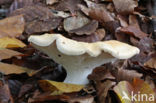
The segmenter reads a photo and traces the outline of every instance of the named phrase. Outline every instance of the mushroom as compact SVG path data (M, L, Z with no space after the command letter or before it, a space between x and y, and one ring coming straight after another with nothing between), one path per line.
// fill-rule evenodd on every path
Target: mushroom
M80 42L73 40L69 39L65 37L60 34L45 34L43 35L37 36L34 35L29 37L28 40L33 46L39 50L40 50L45 53L52 58L55 62L60 64L66 69L67 75L67 76L64 82L67 83L84 85L88 83L88 81L87 76L91 73L94 68L106 63L115 61L117 59L126 59L130 58L135 55L139 53L139 49L135 47L129 45L125 43L120 42L115 40L103 41L92 43Z

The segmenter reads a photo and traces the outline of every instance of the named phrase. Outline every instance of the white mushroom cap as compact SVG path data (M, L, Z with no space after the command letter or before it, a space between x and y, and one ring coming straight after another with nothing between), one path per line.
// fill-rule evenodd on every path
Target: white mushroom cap
M31 42L34 47L42 51L48 55L56 62L60 64L65 68L67 72L67 76L64 82L68 83L77 84L87 84L88 82L87 78L88 74L90 74L94 68L101 65L105 63L111 62L117 59L126 59L130 58L135 55L139 53L139 49L133 46L117 41L113 40L107 41L103 41L92 43L79 42L74 40L69 39L65 37L60 34L43 34L45 35L35 36L30 36L28 40L30 42Z

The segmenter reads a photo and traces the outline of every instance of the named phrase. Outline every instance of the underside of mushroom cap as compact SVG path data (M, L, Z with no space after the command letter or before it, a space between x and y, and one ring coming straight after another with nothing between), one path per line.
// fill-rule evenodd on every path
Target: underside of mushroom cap
M139 49L133 46L115 40L103 41L92 43L80 42L73 40L69 39L65 37L60 34L43 34L45 35L35 36L30 36L28 40L30 42L31 42L36 45L43 47L49 46L50 45L56 41L56 46L58 50L62 53L66 55L74 56L79 55L88 54L93 57L95 57L99 56L102 52L102 51L110 54L114 57L120 59L126 59L130 58L135 55L139 53Z

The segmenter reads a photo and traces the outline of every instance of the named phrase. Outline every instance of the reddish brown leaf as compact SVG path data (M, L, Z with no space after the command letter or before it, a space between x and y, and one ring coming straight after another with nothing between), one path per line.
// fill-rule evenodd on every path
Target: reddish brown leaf
M120 31L131 36L134 36L140 39L142 39L148 36L149 35L143 32L139 29L134 26L130 25L131 26L121 28Z
M33 4L33 0L14 0L14 1L11 5L9 9L9 11L10 13L17 9L22 8L26 6L32 6Z
M71 33L76 33L78 35L82 35L86 34L87 35L91 35L91 33L94 33L98 27L98 22L96 20L92 20L91 22L87 24L80 28L68 31Z
M5 36L12 37L18 37L23 33L24 29L25 23L24 19L22 15L18 15L18 16L9 17L2 20L0 20L0 37L7 37Z
M9 4L13 2L13 0L0 0L0 5L7 4Z
M134 78L141 78L143 75L142 74L137 72L134 70L133 70L119 69L115 71L114 71L113 75L114 75L117 81L127 81L132 82Z
M117 15L118 20L119 20L122 27L127 27L128 25L128 21L127 21L125 16L119 15Z
M12 58L10 57L22 55L22 53L8 49L0 49L0 60L7 59Z
M14 103L13 100L13 99L10 92L8 84L7 84L2 76L3 74L0 73L0 80L1 78L0 83L0 103Z
M78 9L79 11L78 4L81 4L83 2L80 0L63 0L62 2L58 2L60 3L56 6L56 10L65 11L65 10L69 10L72 14L72 15L76 15L75 14Z
M22 86L18 95L19 98L24 95L24 94L29 92L33 87L33 85L31 84L26 84Z
M112 0L115 6L117 12L119 13L126 14L133 13L136 6L137 8L138 4L138 1L136 0Z
M97 81L102 81L103 79L103 81L107 79L115 79L115 77L111 74L110 70L111 69L104 66L102 67L98 67L93 70L92 74L88 76L88 79L92 80L96 82Z
M97 90L98 100L100 103L106 103L106 97L108 96L108 92L116 83L113 81L107 80L103 83L100 83L96 85L97 87L96 86Z
M86 42L94 42L101 41L105 36L105 30L103 29L99 29L97 30L96 31L96 32L90 35L85 36L87 35L79 36L72 36L72 39L79 41Z
M134 15L129 15L129 25L133 25L137 28L140 29L139 22L137 19L138 18Z
M30 34L34 33L38 33L43 32L50 31L57 28L60 23L62 19L58 17L55 17L51 11L51 10L47 8L42 6L34 5L35 6L30 6L15 10L15 11L10 14L10 16L17 15L21 14L25 16L24 17L26 22L26 27L25 29L26 33Z
M104 5L99 5L87 0L85 0L88 6L88 8L84 7L83 5L79 5L79 6L84 13L89 16L93 19L94 19L102 23L109 22L109 21L113 21L114 19L107 10L106 10Z

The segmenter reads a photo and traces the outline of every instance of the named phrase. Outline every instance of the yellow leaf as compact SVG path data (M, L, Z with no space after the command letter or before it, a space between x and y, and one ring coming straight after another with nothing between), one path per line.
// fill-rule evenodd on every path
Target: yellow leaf
M49 91L54 92L51 94L56 95L60 95L62 93L68 93L77 92L81 90L84 86L82 85L78 85L65 83L52 81L48 80L40 80L39 83L40 87L45 91Z
M10 74L16 74L27 73L25 72L30 73L34 71L23 67L22 67L11 64L8 64L0 62L0 72L1 72L7 75Z
M0 38L0 48L11 48L24 47L26 46L23 42L15 38L3 37L4 38Z

